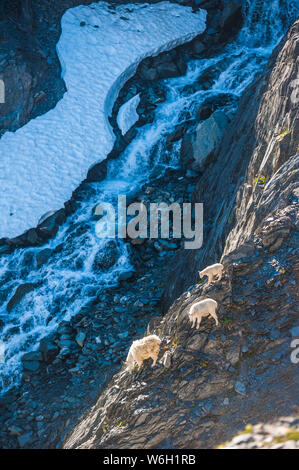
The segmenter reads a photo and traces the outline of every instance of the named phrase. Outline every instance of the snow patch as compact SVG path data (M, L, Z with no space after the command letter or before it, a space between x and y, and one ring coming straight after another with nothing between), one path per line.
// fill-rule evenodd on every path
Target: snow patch
M206 12L202 10L193 14L191 8L167 2L150 5L130 4L117 6L113 12L106 3L100 2L87 6L81 6L68 10L61 19L62 32L57 48L67 89L62 100L57 103L56 107L44 115L32 120L14 133L6 132L0 141L0 237L13 237L36 225L41 216L47 212L60 209L71 196L73 191L86 176L88 169L94 164L103 160L113 147L114 137L108 122L108 117L121 87L135 72L138 65L143 58L156 55L192 39L205 30Z
M117 122L118 126L122 133L124 136L128 130L138 121L139 117L136 110L140 101L140 96L141 95L137 94L129 100L122 105L119 110L117 118Z

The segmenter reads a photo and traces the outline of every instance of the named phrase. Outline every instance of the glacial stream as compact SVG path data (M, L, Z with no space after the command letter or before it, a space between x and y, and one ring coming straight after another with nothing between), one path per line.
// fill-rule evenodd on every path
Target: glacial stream
M251 0L245 9L245 24L234 43L225 47L220 55L207 59L199 59L189 62L187 75L177 78L164 80L168 99L157 106L154 122L139 128L137 135L118 159L108 163L108 179L98 183L90 183L90 190L85 200L80 202L77 210L60 229L56 237L43 247L20 249L9 255L0 255L0 338L4 347L4 362L0 363L0 389L2 393L19 384L21 377L21 358L24 353L37 349L40 339L54 331L62 320L68 320L79 312L104 289L117 285L120 274L131 269L126 243L122 239L117 240L117 261L108 269L100 269L97 260L103 255L110 240L97 238L95 231L96 222L92 217L92 210L99 202L110 202L116 205L118 194L128 195L150 179L152 173L156 171L162 172L163 168L180 166L180 141L175 142L171 150L167 150L167 137L177 125L195 116L200 104L208 98L222 94L229 94L239 97L258 72L262 70L274 47L297 15L295 2L284 2L284 9L278 0L265 1ZM208 68L218 63L222 72L209 90L197 90L191 87ZM25 283L33 283L37 286L25 295L17 305L8 313L7 304L18 286ZM45 248L47 255L44 261Z

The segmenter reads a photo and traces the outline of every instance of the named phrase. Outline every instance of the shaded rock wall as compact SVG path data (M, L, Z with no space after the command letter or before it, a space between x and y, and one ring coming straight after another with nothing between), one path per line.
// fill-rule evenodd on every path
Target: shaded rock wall
M60 64L56 52L56 45L61 31L60 24L61 17L66 9L82 4L90 4L92 0L64 0L57 2L52 2L48 0L33 1L9 0L2 0L0 14L0 78L5 82L5 103L0 105L0 136L7 130L14 131L25 124L31 119L46 112L55 106L57 101L61 99L65 91L64 81L60 78L61 71Z

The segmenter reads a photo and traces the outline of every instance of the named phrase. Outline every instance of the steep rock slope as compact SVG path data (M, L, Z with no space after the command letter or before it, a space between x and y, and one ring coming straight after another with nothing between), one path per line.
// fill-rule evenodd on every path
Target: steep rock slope
M236 116L226 132L218 154L213 157L198 182L193 198L194 202L204 202L204 238L203 247L194 253L193 250L180 252L174 263L174 268L171 272L164 298L164 310L168 308L173 300L179 295L192 283L198 270L211 263L219 261L222 254L226 254L251 238L263 221L266 213L272 213L275 204L283 205L283 195L277 192L283 180L274 189L271 179L276 173L298 150L298 103L294 81L298 76L299 70L298 50L299 45L298 30L298 22L296 22L274 51L264 73L256 79L243 95Z
M199 181L199 187L211 188L203 199L214 221L201 251L181 254L175 262L175 270L170 282L176 286L168 294L168 302L188 285L193 285L175 301L164 318L158 318L149 325L147 333L157 333L163 340L159 364L152 370L150 360L140 372L131 374L123 370L115 376L96 404L66 438L63 444L65 448L192 448L213 447L231 439L248 424L269 423L280 418L298 414L298 365L294 359L294 339L298 334L298 254L298 163L297 108L291 97L291 83L298 75L298 50L299 38L297 21L273 53L267 71L248 90L242 100L235 121L226 136L216 162L208 168L205 180ZM216 328L214 320L204 319L199 330L192 330L187 314L192 302L208 297L218 300L220 325ZM198 267L219 258L222 254L226 274L219 283L196 285ZM275 134L279 134L272 149L266 153L267 146ZM212 196L218 193L224 204L212 203ZM222 252L224 239L227 244Z

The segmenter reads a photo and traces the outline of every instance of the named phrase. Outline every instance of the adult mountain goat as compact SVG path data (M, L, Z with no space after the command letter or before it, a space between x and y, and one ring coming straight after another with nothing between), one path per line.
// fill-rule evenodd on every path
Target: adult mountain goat
M205 268L204 270L198 272L201 279L205 276L209 277L208 278L208 284L210 284L213 280L215 276L219 282L222 277L224 266L220 263L216 263Z
M132 344L129 351L126 362L127 368L130 372L133 368L136 361L140 369L141 368L145 359L152 358L153 360L152 368L156 365L158 357L161 341L159 337L155 335L150 335L139 340L135 340Z
M189 312L190 321L192 321L192 326L191 326L193 329L197 321L197 329L199 329L202 317L211 315L215 320L216 321L216 325L217 327L219 323L218 318L216 312L218 305L216 301L212 299L208 298L209 299L202 300L192 305Z

